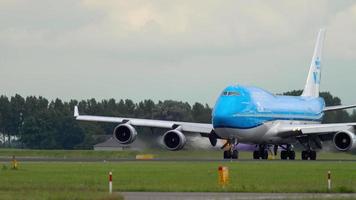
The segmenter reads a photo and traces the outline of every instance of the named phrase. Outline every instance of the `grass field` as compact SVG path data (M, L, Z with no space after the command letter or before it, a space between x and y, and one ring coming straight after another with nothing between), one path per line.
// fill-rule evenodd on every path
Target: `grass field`
M221 159L222 151L206 151L202 150L173 152L154 150L142 152L128 151L120 151L114 152L81 150L77 151L51 150L26 150L0 149L0 157L10 158L13 154L19 158L19 170L11 170L9 162L0 162L0 199L113 199L111 200L122 199L119 195L108 195L108 172L113 170L114 178L114 190L118 192L123 191L141 191L210 192L326 192L326 174L329 169L332 173L333 183L332 192L356 192L356 162L325 161L321 162L303 161L287 161L283 162L263 161L247 161L241 162L237 161L191 162L178 162L142 161L120 162L21 162L22 157L75 158L97 158L104 160L118 158L134 158L138 154L152 153L157 158L202 158ZM230 184L222 189L217 183L218 177L218 165L228 166L230 170ZM321 159L333 159L340 160L355 159L355 155L344 153L328 153L322 152L317 155ZM244 159L251 159L251 152L241 152L240 157Z
M28 199L120 199L120 196L107 196L108 184L108 172L113 171L114 191L157 191L208 192L224 192L228 191L235 192L327 192L326 185L326 174L329 169L332 173L333 183L332 192L356 192L356 163L352 162L284 162L186 162L167 162L151 161L141 162L136 162L100 162L78 163L42 162L32 163L28 162L20 163L20 170L11 170L8 163L1 163L0 176L0 199L23 199L24 195ZM225 188L220 187L217 182L218 178L217 170L219 165L228 166L230 170L230 184Z
M0 157L5 157L10 158L14 155L17 157L31 157L54 158L78 158L101 159L107 159L130 158L134 158L138 154L153 154L157 158L163 158L161 159L170 158L202 158L221 159L223 154L222 150L184 150L178 151L156 150L146 150L142 152L134 151L104 151L82 150L45 150L11 149L0 149ZM337 160L356 159L356 155L353 155L349 153L337 152L318 152L318 159L333 159ZM241 151L239 155L240 159L252 159L252 152L245 152ZM296 152L296 159L300 159L300 152ZM279 159L278 155L275 159Z

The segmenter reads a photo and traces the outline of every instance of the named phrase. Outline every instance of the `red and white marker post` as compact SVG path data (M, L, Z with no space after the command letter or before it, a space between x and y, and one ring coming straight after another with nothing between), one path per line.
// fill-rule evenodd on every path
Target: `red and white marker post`
M112 173L110 170L109 175L109 192L111 195L112 191Z
M327 181L328 183L328 191L332 190L331 189L331 173L332 172L328 171L328 177L327 175L328 179Z

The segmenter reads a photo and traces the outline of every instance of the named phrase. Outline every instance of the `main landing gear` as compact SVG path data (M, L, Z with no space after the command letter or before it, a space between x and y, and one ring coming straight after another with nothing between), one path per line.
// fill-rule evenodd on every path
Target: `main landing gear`
M287 159L291 160L295 160L295 152L292 147L292 145L288 144L285 146L287 147L281 146L283 149L280 154L281 160L287 160Z
M272 153L268 145L264 144L260 144L259 146L258 144L258 150L257 150L253 152L253 159L261 159L265 160L268 159L269 151ZM292 145L288 144L286 145L280 145L281 148L283 148L280 155L281 156L281 160L287 160L287 159L291 160L295 160L295 152L293 149ZM273 153L275 157L277 154L278 149L279 145L274 145L273 148Z
M262 159L264 160L268 159L268 154L269 156L268 150L269 150L268 146L264 144L260 144L258 150L254 151L253 154L253 159ZM281 152L281 159L283 160L287 160L287 159L291 160L295 160L295 152L292 147L293 146L289 144L285 146L280 146L284 149ZM278 145L274 145L273 150L273 152L275 156L277 155Z
M268 159L268 154L267 145L262 144L260 145L259 146L258 150L254 151L253 154L253 159L264 159L264 160Z
M223 149L224 149L224 159L238 159L239 153L237 149L237 144L238 144L236 140L237 139L231 139L233 140L229 140L220 148Z
M303 160L316 160L316 151L312 150L304 150L306 151L302 151L301 158Z
M287 160L287 159L291 160L295 160L295 151L292 150L292 146L289 144L287 144L285 148L285 146L279 146L283 148L283 149L280 154L281 158L281 160ZM304 160L316 160L316 151L312 150L310 146L311 145L306 145L306 149L308 149L301 152L301 159Z
M238 144L236 139L229 139L220 149L224 149L223 158L226 159L238 159L239 155L239 153L237 149ZM291 144L288 144L284 145L274 145L273 148L273 152L275 157L277 155L278 147L280 147L283 149L280 153L280 156L281 160L295 160L296 155L292 145ZM271 151L269 147L272 147L265 144L261 144L259 145L258 146L258 150L253 151L253 159L258 159L267 160L269 155L269 151ZM305 145L305 149L308 149L301 152L301 159L304 160L316 160L316 151L312 150L312 149L309 144L301 143Z
M306 138L300 138L299 141L304 147L305 149L301 154L301 159L304 160L316 160L317 155L315 149L314 151L311 144L313 143L315 147L321 149L322 147L321 140L315 137L308 137Z

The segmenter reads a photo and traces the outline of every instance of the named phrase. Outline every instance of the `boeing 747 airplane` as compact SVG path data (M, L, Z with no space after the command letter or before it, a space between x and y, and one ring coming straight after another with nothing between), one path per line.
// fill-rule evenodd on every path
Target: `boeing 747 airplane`
M224 152L224 159L238 159L238 152L236 147L238 143L252 144L256 145L256 149L253 153L253 159L267 159L269 147L273 147L275 155L280 147L282 150L280 154L282 160L288 159L295 160L295 154L292 144L301 143L305 149L301 154L301 160L316 160L316 148L322 148L323 141L332 141L336 148L341 151L347 151L356 147L356 140L355 131L356 123L342 123L320 124L325 112L356 107L356 105L326 107L323 99L319 97L319 89L321 73L322 51L325 30L321 29L318 35L305 87L301 96L289 96L275 95L260 88L240 85L233 85L226 87L218 98L212 114L212 123L208 124L133 118L80 115L77 106L74 110L74 115L77 120L105 122L110 122L118 124L113 131L113 136L120 144L128 144L133 143L137 135L136 127L153 127L167 129L163 136L163 142L168 150L181 150L186 143L185 134L198 133L204 137L208 137L212 146L216 145L219 138L227 141L223 147L229 147Z

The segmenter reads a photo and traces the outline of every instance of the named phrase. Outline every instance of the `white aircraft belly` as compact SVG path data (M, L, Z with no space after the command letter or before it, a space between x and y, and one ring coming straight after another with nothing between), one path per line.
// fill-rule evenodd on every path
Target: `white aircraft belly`
M228 139L235 138L239 141L237 142L246 143L260 143L262 138L266 134L269 129L264 123L263 125L249 129L245 129L227 128L219 128L215 129L217 136L218 134L221 138Z
M229 139L236 138L238 142L245 143L261 144L262 143L275 144L294 143L296 140L296 138L282 138L277 136L277 132L271 131L275 126L283 124L299 124L314 123L316 122L300 121L278 120L275 121L267 122L257 127L252 128L248 129L228 128L216 128L214 129L217 135L224 139Z

